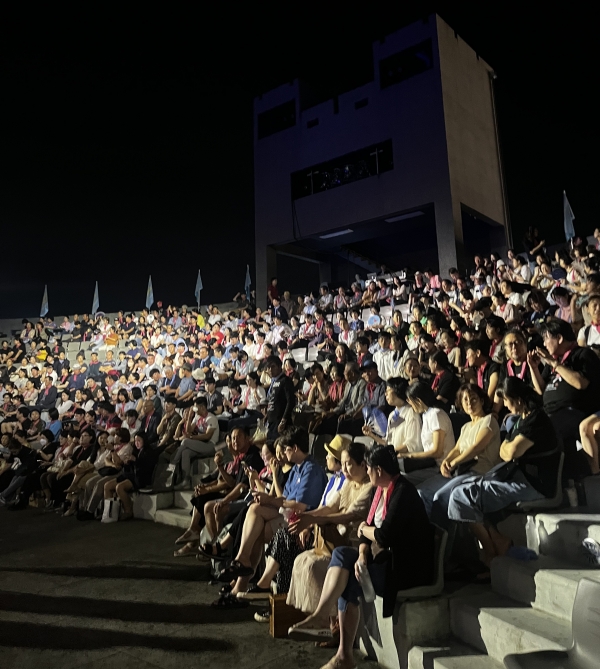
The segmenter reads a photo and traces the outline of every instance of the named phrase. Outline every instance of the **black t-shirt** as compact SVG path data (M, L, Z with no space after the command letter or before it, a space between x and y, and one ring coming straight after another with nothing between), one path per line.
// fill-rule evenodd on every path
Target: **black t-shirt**
M219 407L223 408L223 397L221 393L216 391L212 395L206 394L208 412L212 413L216 413L215 412Z
M600 359L591 349L576 346L562 363L566 367L582 374L590 382L585 390L578 390L562 379L561 375L547 365L542 372L542 377L546 384L543 396L544 409L550 415L562 409L569 408L578 410L588 415L600 409Z
M491 361L486 364L483 374L483 389L487 395L490 382L491 378L494 373L499 373L501 368L499 364L493 361ZM479 378L479 375L476 376Z
M248 468L254 469L257 473L263 469L264 465L260 451L253 443L241 460L241 462L246 464ZM241 463L236 476L236 484L242 484L249 488L249 480L245 469Z
M510 360L503 364L500 373L499 385L508 377L513 376L522 380L531 387L533 387L533 381L531 371L527 362L526 361L520 365L511 360ZM542 371L542 367L540 363L540 371Z
M458 390L460 386L460 382L456 375L449 371L444 371L439 380L437 387L434 391L436 396L440 396L447 400L446 408L449 409L452 404L454 404Z
M518 460L519 467L531 485L542 494L547 497L551 497L555 494L557 475L557 470L560 457L560 452L556 432L548 415L542 409L536 409L525 418L520 418L516 423L507 437L507 441L512 441L517 435L521 435L534 443Z

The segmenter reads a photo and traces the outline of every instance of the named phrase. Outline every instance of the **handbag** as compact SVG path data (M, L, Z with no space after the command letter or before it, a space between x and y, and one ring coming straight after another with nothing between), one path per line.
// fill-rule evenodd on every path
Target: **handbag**
M104 505L103 513L101 521L103 523L110 523L117 522L119 518L120 510L120 500L105 500Z

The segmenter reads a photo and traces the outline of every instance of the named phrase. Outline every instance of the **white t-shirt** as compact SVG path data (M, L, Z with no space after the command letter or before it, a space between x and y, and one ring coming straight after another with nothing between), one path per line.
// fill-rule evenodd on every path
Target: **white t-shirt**
M388 418L388 424L386 436L386 440L388 444L393 445L395 449L403 445L407 447L409 452L422 452L423 448L421 442L421 417L409 405L405 405L391 412Z
M600 345L600 332L597 327L592 324L584 326L580 329L577 338L578 344L581 346L585 346ZM586 329L588 331L586 337Z
M445 433L443 453L442 457L437 459L439 465L455 444L454 434L451 421L447 413L439 408L432 407L422 414L422 427L421 434L422 450L426 452L434 449L433 440L433 433L438 430L443 430Z

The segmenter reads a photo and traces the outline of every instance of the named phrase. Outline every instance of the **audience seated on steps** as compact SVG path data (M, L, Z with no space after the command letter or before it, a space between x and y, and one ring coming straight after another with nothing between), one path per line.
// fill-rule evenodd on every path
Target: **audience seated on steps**
M217 452L214 457L218 472L216 478L213 482L196 486L191 502L192 508L192 518L189 528L177 539L176 544L184 544L183 548L176 552L177 558L196 553L201 531L206 523L206 515L207 511L215 514L213 501L218 500L223 503L220 512L220 523L229 512L232 506L235 510L240 511L238 502L246 496L249 490L249 470L260 471L263 463L259 449L251 442L248 429L243 427L236 427L227 439L227 444L233 460L225 464L222 450Z
M122 472L116 478L104 484L105 511L102 522L111 522L116 519L106 513L107 507L106 502L111 500L115 492L122 507L119 520L129 520L133 518L133 507L130 493L136 492L151 485L153 473L156 466L158 455L157 451L151 447L145 432L138 432L133 439L134 451L123 459L124 465Z
M465 384L459 390L457 401L471 420L463 426L455 446L445 457L440 466L440 473L417 485L417 489L432 522L441 527L448 528L447 507L452 490L474 474L484 475L501 462L500 453L501 440L499 427L496 419L491 412L492 404L487 394L480 388L472 384Z
M284 447L287 458L294 466L290 473L281 497L273 497L265 493L254 493L255 502L248 511L244 524L240 549L229 567L219 575L219 580L226 583L236 580L229 599L235 601L237 593L247 590L248 582L258 565L262 556L265 542L269 542L279 528L286 526L286 516L293 512L312 510L317 507L327 483L327 478L324 471L309 454L309 446L308 433L302 428L289 428L282 437L281 445Z
M376 594L383 597L383 613L386 618L392 615L396 604L396 593L400 590L430 583L433 577L434 563L434 535L423 504L414 486L401 475L394 447L377 445L367 453L367 472L375 492L367 520L358 527L359 549L345 545L334 549L317 608L308 618L289 629L290 638L301 640L307 639L322 640L330 636L329 614L337 601L340 636L338 651L327 667L354 667L353 648L359 621L358 598L363 595L361 584L369 577Z
M267 558L265 571L256 586L252 587L247 593L238 593L238 598L244 599L260 597L267 598L271 590L271 582L275 580L276 592L280 594L288 592L293 563L297 555L305 549L312 540L312 532L308 530L310 514L295 514L305 520L305 532L292 532L290 526L294 523L289 522L287 526L277 530L266 551ZM330 443L325 446L327 452L326 465L331 475L319 504L318 510L329 509L339 504L340 493L345 481L345 474L342 470L341 454L352 441L338 435Z
M470 528L483 547L484 561L488 566L492 559L507 552L511 544L510 540L499 533L496 527L497 513L514 503L555 496L558 466L562 448L550 419L541 407L541 399L530 386L517 377L508 377L502 384L501 395L508 410L519 417L499 449L503 463L491 469L484 475L469 476L451 491L448 503L448 515L450 520L470 523Z
M175 473L176 484L175 489L191 489L191 465L193 460L202 457L215 457L215 447L219 440L219 426L217 418L212 414L208 412L206 396L199 396L194 401L193 406L187 408L184 413L184 417L177 427L174 438L181 443L172 458L170 467Z

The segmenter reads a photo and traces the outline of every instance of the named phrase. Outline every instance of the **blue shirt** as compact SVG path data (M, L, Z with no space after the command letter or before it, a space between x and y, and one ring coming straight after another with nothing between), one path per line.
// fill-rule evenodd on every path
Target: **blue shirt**
M324 492L320 501L320 506L326 506L328 499L332 497L335 493L340 491L345 481L345 475L340 471L334 474L330 477Z
M47 429L51 431L55 438L57 438L60 433L62 429L62 422L59 420L48 422Z
M321 466L310 455L300 464L296 464L291 470L282 495L288 500L292 500L307 505L308 510L318 508L322 494L327 484L327 477Z

